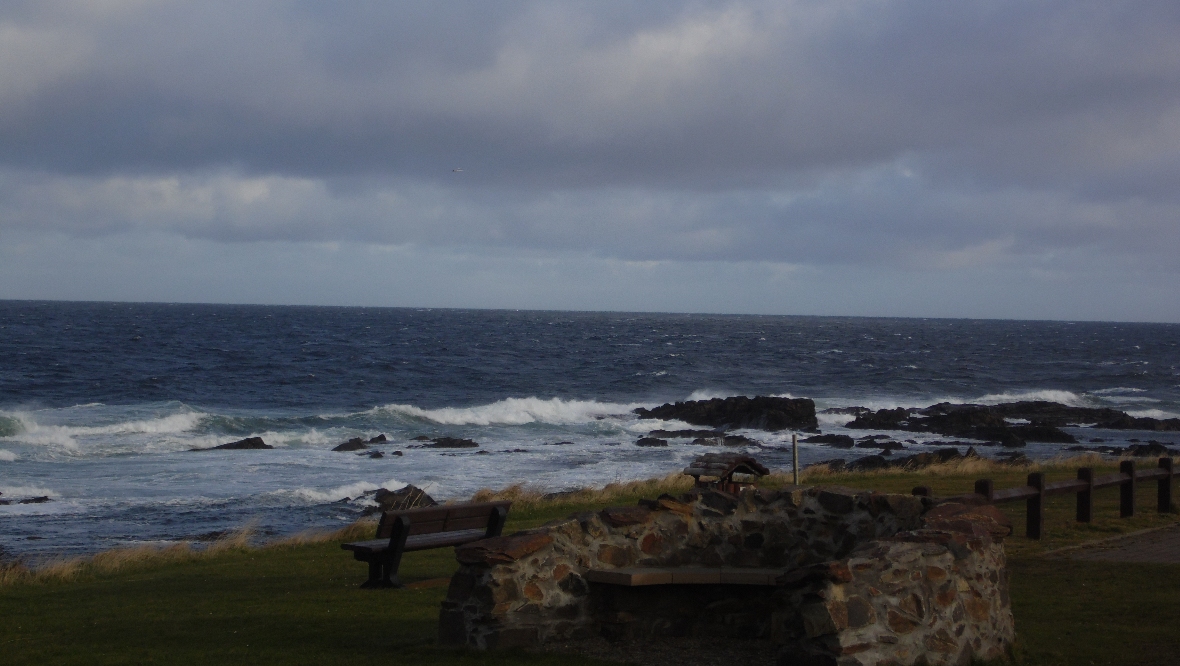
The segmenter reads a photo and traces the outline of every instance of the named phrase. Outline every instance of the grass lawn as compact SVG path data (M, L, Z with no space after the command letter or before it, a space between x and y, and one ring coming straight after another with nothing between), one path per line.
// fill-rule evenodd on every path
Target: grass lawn
M567 655L543 655L514 652L475 653L434 648L438 607L455 564L451 549L406 554L401 575L408 589L368 591L358 589L367 569L332 542L275 546L258 549L232 548L214 555L173 561L146 560L113 572L83 572L71 580L9 583L0 587L0 664L218 663L235 664L353 664L374 661L398 664L599 664ZM1046 541L1037 544L1015 535L1007 543L1012 573L1012 598L1018 633L1017 664L1180 664L1180 566L1112 564L1041 558L1041 551L1176 521L1175 514L1155 514L1154 484L1141 487L1137 517L1127 520L1118 519L1116 488L1096 493L1095 522L1087 527L1072 523L1073 496L1056 497L1046 508ZM821 481L856 487L906 491L915 485L930 485L943 496L969 491L977 474L931 476L917 473L831 476ZM534 503L512 514L507 530L522 529L577 510L634 502L635 492L590 502ZM1024 472L989 473L999 488L1023 484ZM1023 503L1002 505L1013 516L1018 536L1023 533ZM1073 477L1069 471L1047 472L1051 479Z

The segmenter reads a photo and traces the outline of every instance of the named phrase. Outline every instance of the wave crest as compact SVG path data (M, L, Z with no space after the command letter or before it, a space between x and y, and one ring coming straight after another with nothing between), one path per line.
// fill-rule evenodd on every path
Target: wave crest
M398 414L446 425L473 425L480 426L503 425L522 425L532 423L542 423L556 425L573 425L591 422L605 416L623 415L642 405L642 403L621 404L592 401L564 400L559 398L545 399L530 397L526 398L509 398L485 405L463 408L424 409L411 405L392 404L374 408L380 412Z
M1070 391L1062 390L1045 389L1043 390L1036 390L998 393L985 395L972 401L978 404L991 405L1014 402L1029 401L1044 401L1053 402L1073 407L1090 407L1094 405L1082 396Z

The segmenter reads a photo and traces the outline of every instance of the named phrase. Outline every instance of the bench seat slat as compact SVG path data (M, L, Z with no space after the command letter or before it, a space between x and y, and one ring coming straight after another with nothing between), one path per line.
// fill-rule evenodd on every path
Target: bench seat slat
M414 535L407 536L405 547L405 551L413 551L450 546L461 545L482 539L486 533L485 529L469 529L461 531ZM389 538L341 544L343 549L352 551L368 553L379 553L387 550L389 546Z

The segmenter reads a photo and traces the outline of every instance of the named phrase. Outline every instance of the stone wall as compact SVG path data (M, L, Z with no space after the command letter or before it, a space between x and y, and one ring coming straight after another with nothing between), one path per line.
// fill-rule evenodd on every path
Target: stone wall
M460 564L440 613L441 644L485 648L535 645L554 640L600 635L623 638L657 634L772 638L783 646L779 663L875 664L881 662L911 663L922 654L931 663L955 663L965 654L986 658L1000 654L1013 637L1001 538L1009 528L992 507L936 506L916 497L823 487L744 491L739 497L707 490L579 515L514 535L477 542L456 550ZM785 572L778 586L667 585L633 588L588 583L584 575L591 569L687 566L774 568Z

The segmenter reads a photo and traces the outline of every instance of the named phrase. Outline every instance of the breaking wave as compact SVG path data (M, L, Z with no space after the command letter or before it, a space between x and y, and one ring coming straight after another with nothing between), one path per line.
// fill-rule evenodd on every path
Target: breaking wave
M555 398L547 400L533 397L525 398L510 398L485 405L463 408L424 409L411 405L391 404L376 408L375 411L402 415L445 425L474 425L479 426L502 425L522 425L532 423L540 423L556 425L573 425L591 422L603 417L623 415L644 404L640 403L623 404L592 401L566 400Z
M19 412L10 416L21 424L19 430L5 437L17 438L24 443L38 445L60 446L71 449L76 447L76 438L81 437L143 435L175 435L194 430L209 415L196 411L175 414L149 419L128 420L106 425L86 426L41 424L33 414Z
M989 405L1013 402L1030 401L1045 401L1054 402L1073 407L1090 407L1094 406L1093 402L1078 394L1070 391L1046 389L1017 392L1008 392L993 394L988 394L974 400L975 403Z

